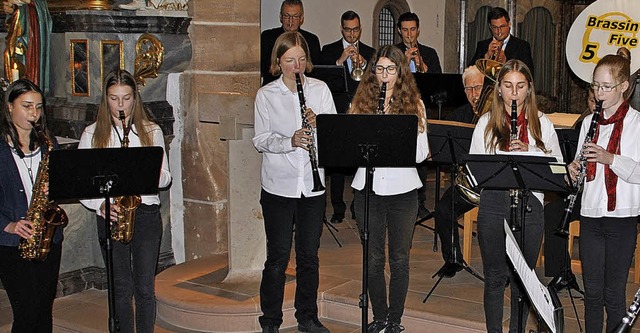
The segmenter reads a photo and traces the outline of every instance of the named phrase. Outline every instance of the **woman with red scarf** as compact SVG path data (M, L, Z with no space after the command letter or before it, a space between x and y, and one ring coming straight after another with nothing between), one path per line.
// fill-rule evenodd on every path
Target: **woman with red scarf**
M630 61L619 55L607 55L600 60L594 70L591 86L598 101L602 101L602 110L594 136L593 142L585 144L582 149L582 156L587 160L586 176L582 198L579 247L583 273L585 297L585 320L586 332L602 332L604 320L603 307L607 314L606 327L608 332L613 330L625 314L626 308L625 296L628 273L636 244L637 226L640 209L640 146L637 133L640 129L640 112L630 107L624 96L629 87ZM585 117L578 142L583 142L589 127L592 115ZM570 166L570 174L574 180L578 172L580 151Z
M549 118L539 111L536 106L535 90L530 69L520 60L508 60L498 74L493 95L492 109L479 119L473 134L470 150L470 154L495 154L507 152L529 152L556 157L561 162L562 156L557 136L552 123ZM504 227L502 221L511 219L510 212L511 199L509 190L482 190L480 198L478 221L478 237L485 278L484 291L484 307L487 332L503 332L502 325L505 286L509 280L511 288L511 309L510 332L524 331L529 308L524 291L518 279L512 273L506 254ZM527 202L529 209L525 210L525 221L522 229L526 231L526 242L519 245L530 268L534 267L540 249L544 224L543 209L544 195L540 192L534 192ZM511 108L515 100L517 115L517 134L515 140L511 140ZM518 317L518 300L520 295L524 296L523 318ZM519 200L517 219L520 219L522 200ZM514 232L515 239L520 242L520 232Z

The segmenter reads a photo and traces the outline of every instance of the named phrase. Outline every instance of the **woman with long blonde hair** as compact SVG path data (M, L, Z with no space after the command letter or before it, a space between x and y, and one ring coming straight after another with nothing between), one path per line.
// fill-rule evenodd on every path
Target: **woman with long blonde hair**
M153 332L154 328L156 307L154 286L156 269L162 232L162 221L159 208L160 200L158 194L141 196L142 202L135 211L135 226L133 236L129 243L113 242L113 255L114 291L116 302L116 314L121 332L139 332ZM134 77L126 70L117 69L107 74L104 80L102 99L98 112L96 122L86 127L80 139L79 148L108 148L152 146L164 147L164 138L161 128L149 119L144 108ZM111 232L105 229L104 219L106 215L104 199L80 200L83 205L97 212L97 221L98 237L103 247L105 243L105 235L110 236ZM171 178L165 151L163 158L159 182L160 189L169 186ZM111 204L109 214L112 222L117 220L121 207Z
M400 167L396 168L376 168L373 178L373 194L370 194L369 229L369 253L368 288L374 316L373 321L368 326L368 333L376 333L383 330L387 333L401 332L405 329L400 325L409 283L409 253L417 211L417 189L423 186L415 167ZM416 163L420 163L427 158L429 151L426 129L426 112L404 53L394 46L384 46L378 50L371 60L354 97L349 114L401 114L416 115L418 123ZM359 168L351 184L355 191L355 207L356 219L362 233L364 217L364 190L366 174L366 168ZM390 275L388 303L384 269L385 265L385 238L388 238ZM386 84L383 110L377 110L382 83Z
M480 118L473 133L470 154L495 154L499 152L536 152L541 155L553 156L562 162L562 157L558 139L551 120L536 108L535 90L531 72L525 64L518 60L509 60L503 66L497 76L491 110ZM501 190L482 190L480 200L478 218L478 237L485 276L484 293L484 306L487 332L502 332L502 322L505 285L510 281L511 291L511 307L510 332L524 332L528 310L528 302L519 281L513 274L507 261L503 220L511 221L510 210L511 200L509 191ZM534 196L529 200L525 214L525 221L519 221L517 225L522 225L522 230L514 232L516 240L520 242L520 234L526 230L526 242L519 245L529 267L534 267L541 245L544 221L543 212L544 195L540 192L533 192ZM514 100L516 104L517 122L517 134L515 140L510 137L511 109ZM518 301L519 297L523 297L523 318L519 318ZM519 200L518 213L523 209L521 200Z

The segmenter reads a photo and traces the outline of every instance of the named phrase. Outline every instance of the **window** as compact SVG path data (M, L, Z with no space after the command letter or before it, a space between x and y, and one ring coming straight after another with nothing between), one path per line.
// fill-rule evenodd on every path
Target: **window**
M395 21L396 21L391 12L386 6L380 12L378 18L378 27L379 31L378 36L378 43L379 47L387 45L394 44L395 26Z

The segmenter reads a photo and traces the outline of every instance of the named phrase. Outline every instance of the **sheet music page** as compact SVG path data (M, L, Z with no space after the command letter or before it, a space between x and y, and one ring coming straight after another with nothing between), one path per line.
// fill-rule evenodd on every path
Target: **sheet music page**
M534 270L527 265L526 261L505 218L504 221L504 227L506 236L506 251L508 256L515 268L524 286L532 304L542 319L548 326L551 332L556 332L556 325L554 317L554 307L551 296L546 286L541 283L537 277Z

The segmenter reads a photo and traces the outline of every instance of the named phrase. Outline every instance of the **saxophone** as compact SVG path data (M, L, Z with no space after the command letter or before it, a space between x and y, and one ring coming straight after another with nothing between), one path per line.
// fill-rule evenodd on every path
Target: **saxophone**
M114 198L114 204L120 208L117 219L113 224L111 230L111 238L124 244L128 244L132 239L134 230L135 212L138 207L141 203L141 197L138 195L133 195L129 196L122 196ZM128 148L129 144L129 140L128 136L131 128L126 124L124 111L119 111L119 118L121 121L123 129L123 138L121 144L121 148Z
M33 261L44 261L47 257L50 251L56 227L63 227L68 224L68 218L65 211L56 204L48 199L49 167L49 157L50 153L53 149L53 145L43 128L34 122L30 123L36 131L38 136L46 146L46 150L43 154L39 166L35 182L33 186L31 201L25 218L33 223L33 233L32 237L25 239L21 239L18 247L22 258Z

